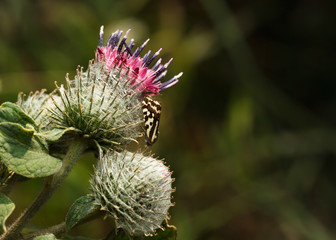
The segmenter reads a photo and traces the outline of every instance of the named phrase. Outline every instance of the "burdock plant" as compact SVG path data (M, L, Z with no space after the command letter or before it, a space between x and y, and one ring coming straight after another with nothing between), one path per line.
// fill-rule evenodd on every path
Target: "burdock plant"
M38 240L61 239L77 239L66 234L74 227L100 217L112 219L111 233L103 239L142 239L156 234L156 239L173 239L176 234L176 229L168 224L168 210L172 206L171 195L173 191L171 173L163 160L159 160L151 154L149 148L144 152L139 149L131 152L128 147L130 143L138 143L144 134L148 146L157 140L161 106L153 97L178 82L179 74L166 81L162 81L171 60L163 64L161 59L157 59L161 49L153 54L149 51L145 54L141 54L148 40L136 49L133 40L127 41L128 30L124 36L122 31L117 31L110 36L105 45L103 41L103 27L101 27L98 46L95 55L95 59L90 61L86 71L78 66L76 75L72 80L67 74L65 84L55 84L56 88L48 94L46 90L37 91L27 95L20 93L16 103L4 102L0 108L0 184L1 189L0 200L0 222L2 229L0 240L9 239L34 239ZM84 153L92 150L97 158L97 163L90 181L91 186L87 195L79 197L71 206L63 223L33 232L26 232L25 227L61 184ZM7 227L6 221L16 206L7 196L18 181L41 177L45 180L43 188L31 205Z

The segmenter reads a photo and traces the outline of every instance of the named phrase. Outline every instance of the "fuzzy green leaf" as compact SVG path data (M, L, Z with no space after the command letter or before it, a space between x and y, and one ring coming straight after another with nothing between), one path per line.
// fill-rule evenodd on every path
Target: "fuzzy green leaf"
M4 102L0 107L0 123L7 122L17 123L18 124L26 128L32 128L36 130L38 129L38 128L36 124L32 118L23 112L21 108L15 104L10 102Z
M57 141L67 133L72 132L79 131L72 127L64 129L55 129L48 131L41 132L36 134L37 135L42 137L48 141L51 142Z
M23 176L30 178L43 177L51 175L58 171L63 163L60 160L49 155L47 150L47 145L44 139L36 136L34 136L34 129L27 129L20 125L15 123L3 122L5 123L0 123L0 158L7 167L14 172Z
M34 238L32 239L34 240L57 240L57 238L52 234L49 234L45 235L38 236Z
M66 229L68 230L72 228L82 219L93 213L98 210L99 210L99 206L95 205L94 203L94 199L92 196L88 195L89 196L83 196L77 199L70 208L68 212L65 220L66 224Z
M13 211L15 207L15 204L5 195L1 193L0 194L0 223L2 230L2 231L6 231L5 222L10 215Z

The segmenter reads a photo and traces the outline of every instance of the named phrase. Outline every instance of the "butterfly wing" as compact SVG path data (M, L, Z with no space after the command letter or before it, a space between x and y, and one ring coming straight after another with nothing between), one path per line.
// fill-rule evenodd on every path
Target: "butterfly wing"
M161 106L160 102L148 96L143 99L142 104L143 116L144 120L145 136L146 142L148 146L150 146L156 142L158 138L159 133L158 128L159 130L159 124L161 112Z

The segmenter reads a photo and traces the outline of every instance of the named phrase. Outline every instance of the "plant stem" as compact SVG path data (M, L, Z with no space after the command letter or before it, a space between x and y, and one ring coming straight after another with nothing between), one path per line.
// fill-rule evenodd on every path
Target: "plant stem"
M26 236L25 236L24 240L29 240L33 239L38 236L46 234L54 234L56 236L60 234L62 234L66 232L66 226L65 222L62 222L62 223L55 225L37 232L30 234Z
M18 239L18 235L24 227L40 209L47 201L55 191L61 183L68 175L73 167L87 147L87 142L82 139L77 138L73 140L63 160L63 163L61 168L58 172L51 176L45 179L45 183L40 193L36 198L29 208L25 210L21 216L9 227L8 231L3 234L0 238L0 240L14 240Z
M25 236L24 240L30 240L38 236L50 233L55 235L56 236L57 236L66 232L67 232L66 225L65 221L61 223L42 230L29 234L26 236ZM80 225L101 217L105 215L104 214L102 211L97 211L96 213L85 218L79 221L75 226L76 227Z

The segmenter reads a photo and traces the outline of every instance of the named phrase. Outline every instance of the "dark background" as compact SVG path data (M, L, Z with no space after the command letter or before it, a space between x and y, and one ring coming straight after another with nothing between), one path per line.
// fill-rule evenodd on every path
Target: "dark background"
M94 57L100 25L105 25L105 39L117 29L132 29L131 35L139 45L149 37L150 41L146 48L155 51L162 47L162 57L166 60L174 56L166 80L183 70L184 74L177 85L165 91L160 97L163 107L159 141L153 146L153 151L170 165L175 181L174 206L170 211L172 224L177 225L180 240L232 240L287 239L291 240L312 239L324 240L336 238L336 173L336 137L335 133L336 107L336 26L336 2L332 0L288 0L226 1L222 0L184 1L142 0L102 1L0 0L0 101L16 101L18 91L27 92L46 88L50 91L54 89L54 81L64 84L64 76L68 71L73 78L77 65L87 67L88 61ZM81 160L64 184L35 218L32 224L47 227L61 222L73 201L88 192L88 179L95 161L91 155ZM42 183L41 178L18 184L10 196L16 204L15 216L25 209L40 190ZM100 239L108 232L111 221L103 220L81 226L70 233Z

